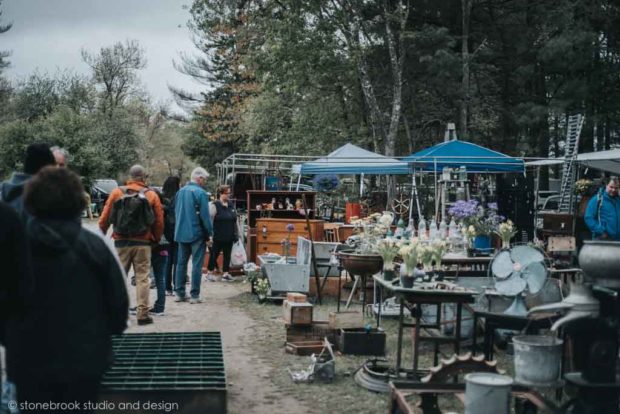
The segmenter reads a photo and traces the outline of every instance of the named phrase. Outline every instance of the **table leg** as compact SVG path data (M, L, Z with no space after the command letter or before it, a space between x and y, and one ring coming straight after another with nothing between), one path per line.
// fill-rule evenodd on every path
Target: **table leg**
M415 313L415 326L414 335L413 342L414 340L413 349L413 373L419 380L418 371L419 344L420 331L421 319L421 309L419 304L416 304Z
M442 316L441 314L442 306L441 304L437 304L436 317L436 322L437 330L438 328L441 332L441 324ZM433 359L434 363L434 366L438 365L439 361L439 352L440 348L438 342L434 342L434 355Z
M354 275L354 284L353 282L352 290L347 300L347 302L345 306L345 309L348 309L354 296L356 288L357 288L358 282L360 280L360 276L358 276ZM363 310L362 308L362 312L363 314Z
M377 291L378 303L377 322L377 327L378 329L381 325L381 321L382 303L382 286L379 284L375 283L375 287Z
M337 301L337 310L338 314L340 312L341 298L341 282L342 270L339 266L338 284Z
M455 334L455 353L458 355L460 351L461 332L462 310L462 303L458 302L457 305L456 323L455 328L456 329Z
M477 325L478 317L475 312L473 318L473 324L474 328L473 329L472 348L472 356L476 356L477 344Z
M401 366L402 350L403 329L404 319L404 301L401 297L400 300L399 320L398 337L397 344L396 367L396 374L398 377Z

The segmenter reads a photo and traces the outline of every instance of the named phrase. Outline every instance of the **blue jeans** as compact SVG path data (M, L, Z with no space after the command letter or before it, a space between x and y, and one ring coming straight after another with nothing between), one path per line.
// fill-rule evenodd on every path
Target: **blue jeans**
M154 304L153 309L156 312L164 312L165 308L165 282L167 263L169 258L165 249L156 253L154 248L151 257L151 263L157 290L157 299Z
M199 298L202 273L202 266L204 262L206 246L206 241L202 239L189 243L178 242L178 248L177 263L175 275L175 292L178 297L185 298L185 288L184 277L187 271L187 265L190 255L192 256L191 292L190 292L191 298Z

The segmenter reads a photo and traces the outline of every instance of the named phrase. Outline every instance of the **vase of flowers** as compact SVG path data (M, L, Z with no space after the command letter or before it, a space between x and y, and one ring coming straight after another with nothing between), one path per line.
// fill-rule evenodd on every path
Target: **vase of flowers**
M294 225L290 223L288 223L286 227L286 229L288 233L286 238L281 241L281 245L283 249L283 255L285 258L285 263L288 263L288 256L290 256L291 246L291 239L290 241L292 231L294 231Z
M399 247L395 241L391 239L383 239L378 242L376 249L377 253L382 256L383 262L383 278L388 281L394 279L394 260L398 254L399 250Z
M412 240L401 243L398 253L402 259L403 262L400 269L400 276L401 286L407 288L413 287L416 267L418 262L419 244L416 240Z
M255 283L255 291L258 297L259 302L261 303L265 302L267 298L270 293L270 284L268 279L266 278L259 278Z
M491 240L490 235L495 231L497 227L505 218L497 214L497 203L488 203L485 209L477 200L471 200L467 201L457 201L449 210L449 214L456 220L460 222L464 229L470 230L472 227L474 231L468 233L475 233L475 236L471 237L473 240L473 248L482 250L491 248Z
M502 242L502 249L510 249L510 241L517 233L517 232L511 220L507 220L506 222L500 223L496 232L495 232L500 238Z
M443 240L436 240L431 244L432 254L432 260L434 263L435 269L435 273L441 272L442 268L442 260L445 253L447 252L448 248L447 242Z

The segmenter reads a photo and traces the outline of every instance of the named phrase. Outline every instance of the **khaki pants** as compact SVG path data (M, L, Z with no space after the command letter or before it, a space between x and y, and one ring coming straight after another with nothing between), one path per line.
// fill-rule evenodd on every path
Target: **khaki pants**
M146 319L149 315L149 300L150 284L149 277L151 265L151 246L132 246L130 247L117 247L117 251L121 262L124 268L126 273L128 273L132 265L134 270L136 283L137 313L137 319Z

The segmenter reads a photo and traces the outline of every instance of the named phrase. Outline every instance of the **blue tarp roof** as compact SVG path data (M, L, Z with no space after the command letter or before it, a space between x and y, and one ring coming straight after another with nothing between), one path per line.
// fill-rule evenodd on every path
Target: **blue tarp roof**
M396 174L409 174L410 171L407 163L372 152L351 144L346 144L325 157L309 162L301 164L300 170L301 174L334 174L339 175L352 174L356 175L361 174L375 174L379 175Z
M408 162L413 168L425 171L434 171L441 172L444 167L457 168L465 166L468 173L491 173L514 172L524 172L524 163L522 159L511 157L506 155L466 141L454 140L443 142L415 153L403 159L403 161Z

